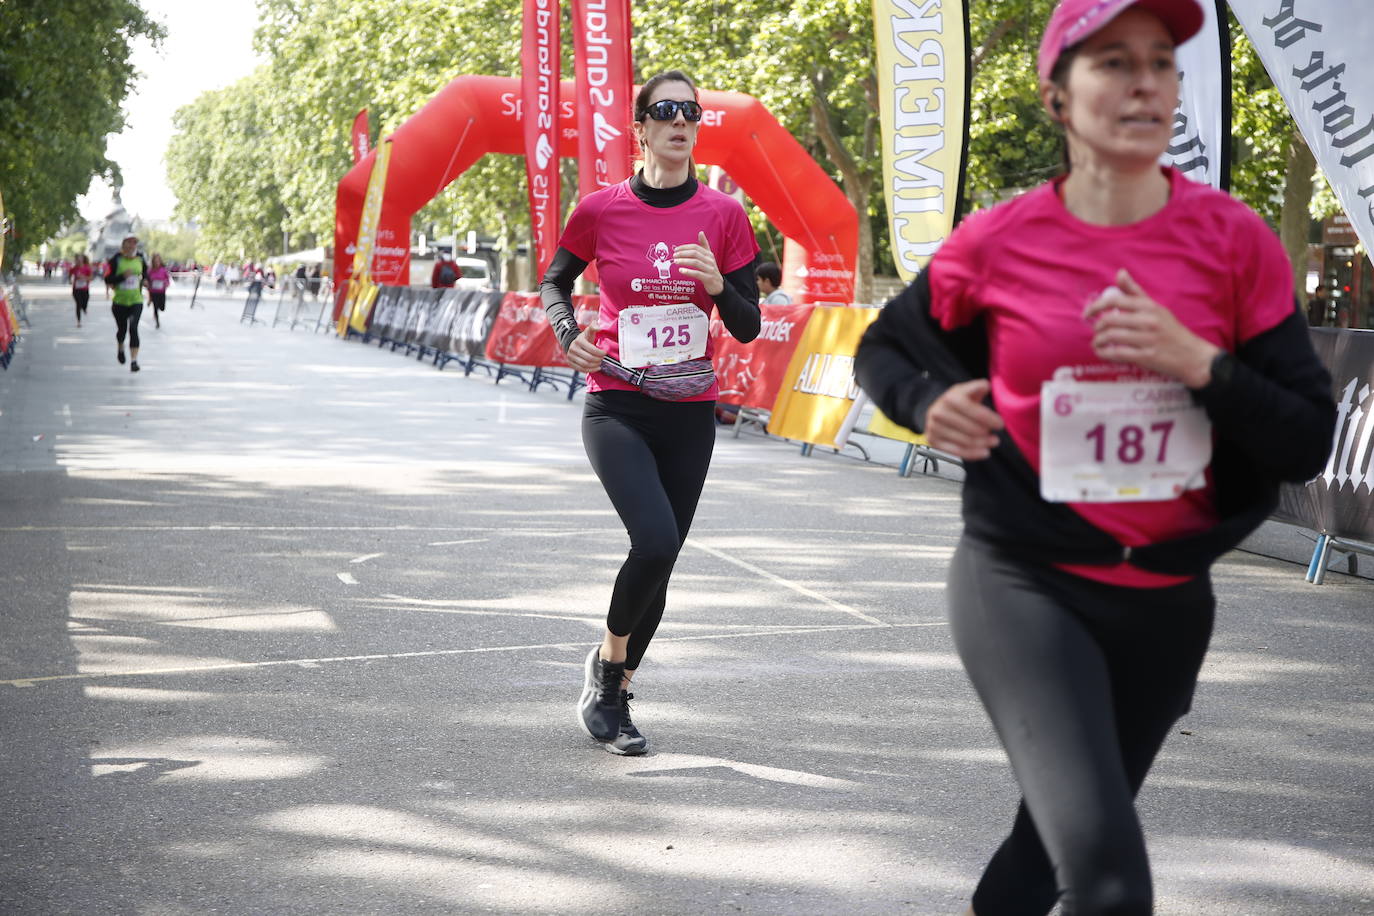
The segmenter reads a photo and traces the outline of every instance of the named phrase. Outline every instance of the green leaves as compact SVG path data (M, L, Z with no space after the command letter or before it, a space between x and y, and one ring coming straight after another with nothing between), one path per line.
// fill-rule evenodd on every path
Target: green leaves
M87 190L93 177L115 175L115 167L105 156L105 137L122 129L127 96L137 75L130 62L132 44L140 38L160 42L164 31L136 3L125 0L5 0L0 3L0 124L4 128L0 147L0 183L7 212L14 221L18 243L7 249L17 258L22 250L46 239L77 217L76 199Z

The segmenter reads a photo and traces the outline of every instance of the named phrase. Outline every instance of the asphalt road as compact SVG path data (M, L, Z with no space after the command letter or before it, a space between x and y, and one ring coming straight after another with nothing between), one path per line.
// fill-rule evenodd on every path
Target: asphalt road
M943 572L959 531L957 480L897 476L881 443L873 461L816 453L753 432L719 438L712 476L670 592L669 612L636 683L636 720L652 742L649 756L616 759L585 737L573 720L582 657L597 638L625 537L579 446L579 407L560 392L429 365L324 334L239 324L240 301L211 296L194 312L177 291L160 331L144 320L140 374L115 363L109 309L98 293L86 326L76 330L64 289L28 285L32 327L0 385L0 906L3 914L388 914L473 913L957 914L1009 821L1017 794L1007 766L954 654L943 618ZM1316 588L1295 562L1235 551L1216 568L1220 620L1193 713L1179 724L1141 797L1161 913L1293 916L1374 913L1374 583L1334 571Z

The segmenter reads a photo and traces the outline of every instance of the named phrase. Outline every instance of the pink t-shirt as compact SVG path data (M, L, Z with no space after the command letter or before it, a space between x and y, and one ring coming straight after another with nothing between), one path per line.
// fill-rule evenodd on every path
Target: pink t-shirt
M165 291L168 286L170 278L170 273L166 267L151 268L148 272L148 286L151 291L160 292Z
M72 280L73 288L79 290L85 290L89 289L90 283L95 271L92 266L88 264L79 264L72 267L70 274Z
M1038 473L1040 462L1040 388L1061 366L1082 367L1091 379L1107 380L1126 370L1096 358L1091 346L1092 328L1081 316L1086 304L1115 282L1116 271L1124 267L1149 296L1172 311L1183 324L1204 339L1232 352L1242 343L1280 324L1295 310L1291 268L1279 239L1255 213L1228 195L1189 180L1172 168L1163 169L1171 184L1170 200L1158 213L1128 226L1100 226L1082 222L1067 211L1057 191L1062 178L964 220L931 260L932 313L946 330L984 316L989 339L990 382L994 403L1012 439ZM1218 520L1209 469L1207 486L1171 500L1068 504L1086 520L1132 547L1201 532ZM1142 588L1182 583L1186 578L1150 573L1125 563L1114 566L1064 566L1070 571L1100 581Z
M759 250L751 225L741 205L733 198L700 184L691 199L670 208L655 208L639 200L625 181L587 196L573 211L558 244L586 262L596 261L601 292L596 345L619 359L619 313L626 307L694 303L709 319L715 304L700 281L682 275L672 260L673 249L680 245L697 242L698 231L704 232L722 275L750 264ZM597 372L588 375L587 391L637 390L629 384ZM689 400L715 400L719 392L715 384L706 392ZM713 356L713 344L707 337L705 357Z

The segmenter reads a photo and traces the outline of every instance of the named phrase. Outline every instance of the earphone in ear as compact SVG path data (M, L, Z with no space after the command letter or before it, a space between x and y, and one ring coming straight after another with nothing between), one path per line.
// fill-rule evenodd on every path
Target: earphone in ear
M1051 107L1056 114L1062 114L1063 108L1063 104L1062 100L1059 96L1055 96L1051 102Z

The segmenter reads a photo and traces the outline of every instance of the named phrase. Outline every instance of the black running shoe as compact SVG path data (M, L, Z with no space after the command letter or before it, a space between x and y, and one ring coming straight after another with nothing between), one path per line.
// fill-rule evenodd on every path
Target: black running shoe
M125 354L123 350L119 349L117 352L117 360L119 364L124 364L126 360Z
M634 699L634 695L623 690L619 692L620 704L619 731L615 738L604 746L611 753L619 755L633 756L645 754L647 750L647 740L634 725L631 720L629 701Z
M579 721L584 731L595 740L606 742L617 738L621 716L620 686L624 675L624 664L607 662L600 659L598 647L594 647L587 657L584 667L584 686L579 702Z
M136 372L140 371L139 363L134 359L130 364L130 372Z

